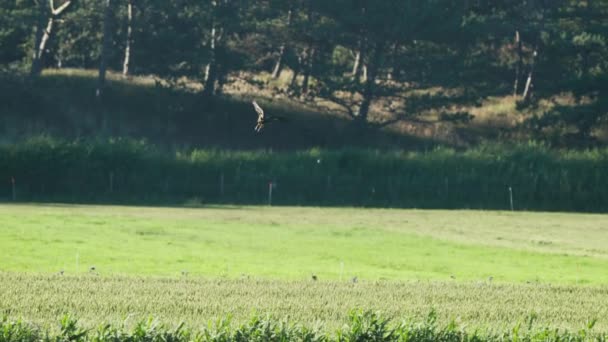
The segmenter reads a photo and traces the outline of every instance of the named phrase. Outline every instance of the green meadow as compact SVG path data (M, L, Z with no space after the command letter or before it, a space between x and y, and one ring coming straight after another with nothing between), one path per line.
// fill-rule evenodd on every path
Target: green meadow
M484 334L513 334L522 323L528 331L579 331L595 321L594 333L608 332L608 240L606 215L556 213L338 208L236 206L180 207L146 207L46 204L0 204L0 315L10 320L24 319L27 324L54 330L63 314L72 314L84 328L93 328L104 322L127 329L137 329L139 323L151 317L171 327L183 322L192 329L226 318L233 329L252 323L251 316L273 317L275 324L284 319L331 334L355 321L348 314L354 309L376 311L395 322L425 322L430 312L437 312L437 328L466 327L468 334L482 328Z
M608 283L608 216L595 214L378 209L279 207L245 207L227 206L192 208L173 208L61 205L4 205L0 206L0 271L11 272L81 274L90 272L91 266L101 276L128 275L180 276L235 279L245 277L282 280L310 280L314 274L319 280L348 281L355 277L362 281L403 280L490 281L497 282L578 285L595 285Z

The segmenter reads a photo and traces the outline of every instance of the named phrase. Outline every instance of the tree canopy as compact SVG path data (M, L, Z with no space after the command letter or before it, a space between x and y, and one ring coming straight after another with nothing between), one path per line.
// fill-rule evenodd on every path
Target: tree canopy
M0 6L0 63L3 69L25 69L38 62L44 67L98 68L101 60L111 69L120 70L125 62L125 47L129 46L129 74L151 74L168 79L187 78L200 82L205 96L214 96L220 93L232 74L268 72L278 78L283 70L292 70L289 92L290 96L317 96L338 104L356 122L366 125L384 125L404 117L415 116L427 107L438 103L447 108L450 103L441 103L441 94L404 101L391 119L373 122L369 118L370 105L379 98L398 94L405 89L431 88L460 89L461 96L449 100L471 103L490 95L516 96L520 108L533 106L558 94L570 93L574 101L559 104L525 123L537 131L560 127L575 127L574 135L590 139L592 128L608 119L608 50L606 42L608 27L608 1L602 0L389 0L383 1L361 0L173 0L114 0L106 2L85 0L60 0L4 0ZM466 115L446 112L445 118L466 119ZM102 54L103 40L107 39L108 48ZM53 12L66 4L63 13Z

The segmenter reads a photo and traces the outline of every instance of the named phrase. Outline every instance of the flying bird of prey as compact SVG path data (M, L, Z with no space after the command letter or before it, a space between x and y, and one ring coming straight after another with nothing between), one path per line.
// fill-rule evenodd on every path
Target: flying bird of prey
M252 103L256 112L257 112L258 116L257 123L255 127L255 132L260 132L264 126L264 125L274 121L284 121L288 120L284 117L280 116L266 116L262 108L256 103L255 99Z

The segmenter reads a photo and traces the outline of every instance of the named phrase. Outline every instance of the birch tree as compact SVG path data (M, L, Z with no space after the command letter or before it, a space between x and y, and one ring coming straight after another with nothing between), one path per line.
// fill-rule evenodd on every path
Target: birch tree
M303 76L302 87L302 93L305 94L308 92L310 75L312 71L314 63L315 51L314 41L313 34L314 36L313 29L314 22L313 1L309 0L307 2L307 17L306 34L307 45L304 56Z
M129 68L131 61L131 47L133 39L133 0L127 0L127 28L125 44L125 49L122 74L125 77L129 75Z
M210 18L211 22L208 50L208 60L205 69L203 96L212 96L216 94L216 84L220 79L220 85L222 84L221 79L226 71L226 60L219 62L218 55L223 54L225 49L224 42L224 38L227 34L228 24L228 20L238 20L232 15L236 15L231 0L214 0L210 3L212 5Z
M59 7L55 8L55 0L48 0L48 8L45 0L38 0L37 4L39 9L38 22L36 28L34 47L30 72L30 77L36 77L40 75L43 65L43 59L47 44L53 34L54 23L61 14L65 12L72 2L69 0L62 3ZM46 19L46 25L43 24Z
M285 55L287 47L287 37L282 37L283 41L279 49L278 54L272 73L272 78L276 79L279 78L281 72L283 68ZM293 1L290 0L289 7L287 12L286 23L284 31L289 31L292 22L292 18L294 10Z

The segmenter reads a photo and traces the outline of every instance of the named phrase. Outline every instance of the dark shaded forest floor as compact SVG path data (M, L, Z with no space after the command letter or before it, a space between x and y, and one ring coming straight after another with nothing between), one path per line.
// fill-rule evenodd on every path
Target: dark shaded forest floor
M509 142L513 141L546 140L556 145L574 147L580 146L579 142L568 141L568 127L552 132L540 132L531 130L526 120L550 110L553 106L573 101L568 94L560 94L531 108L518 109L516 98L509 96L490 96L483 98L473 98L463 89L446 89L438 87L427 89L397 85L401 90L389 96L377 98L371 107L370 118L371 125L363 127L354 123L343 103L358 103L357 95L339 93L342 105L313 94L302 98L288 93L286 85L290 76L287 70L279 80L271 80L267 74L231 76L222 96L209 99L200 96L200 84L189 80L171 83L148 76L124 78L118 74L109 73L109 84L103 100L95 98L96 72L91 70L65 69L45 71L41 79L33 83L14 77L5 78L0 86L0 138L2 142L13 142L30 136L44 134L72 139L102 136L127 136L166 146L288 150L293 149L359 147L383 149L394 148L421 150L443 145L462 148L486 141ZM268 113L282 115L290 120L286 123L268 125L259 135L254 130L256 115L250 103L255 98ZM595 144L602 145L608 141L608 129L599 126L594 132Z

